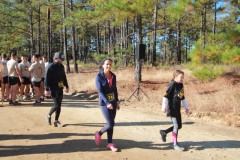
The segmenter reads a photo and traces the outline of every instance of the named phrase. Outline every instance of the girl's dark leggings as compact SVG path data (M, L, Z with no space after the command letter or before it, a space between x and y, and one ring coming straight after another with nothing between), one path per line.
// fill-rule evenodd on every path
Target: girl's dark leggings
M50 117L54 112L56 112L55 115L55 121L58 121L60 115L61 109L61 105L63 97L63 92L56 92L54 96L53 95L53 100L54 104L49 113Z
M114 106L112 110L108 109L107 106L101 106L101 110L104 117L106 121L106 123L103 128L99 131L100 136L101 135L106 132L107 132L108 143L112 143L113 131L114 126L115 122L114 119L115 121L116 111L116 107Z

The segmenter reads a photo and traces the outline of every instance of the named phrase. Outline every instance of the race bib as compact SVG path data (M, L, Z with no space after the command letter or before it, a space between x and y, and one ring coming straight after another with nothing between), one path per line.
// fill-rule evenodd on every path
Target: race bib
M64 86L63 81L59 81L61 82L58 82L58 86L59 88L63 88Z
M110 102L114 101L115 97L114 98L114 93L110 93L106 95L106 97L108 100Z

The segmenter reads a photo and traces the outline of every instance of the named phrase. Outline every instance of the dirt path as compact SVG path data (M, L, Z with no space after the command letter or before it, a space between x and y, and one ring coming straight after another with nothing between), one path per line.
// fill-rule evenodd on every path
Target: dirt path
M49 110L51 105L48 100L41 107L33 107L30 103L23 106L8 106L0 108L0 159L23 160L29 159L70 160L80 159L83 160L112 160L113 158L116 160L160 160L158 159L172 160L238 160L240 155L240 142L239 138L240 130L215 126L192 121L183 117L183 128L179 134L179 138L180 144L186 148L185 152L176 151L171 148L172 140L170 135L168 135L166 144L162 142L158 132L160 128L169 128L171 124L168 118L164 116L160 113L144 112L130 106L122 106L121 110L117 112L116 124L114 136L114 143L121 148L120 152L116 153L110 151L105 148L106 140L106 134L103 135L103 140L100 147L96 147L94 140L94 133L102 127L104 122L101 112L97 104L97 95L88 95L84 93L74 96L66 96L63 103L62 113L60 119L63 124L63 128L55 128L46 124L45 117Z

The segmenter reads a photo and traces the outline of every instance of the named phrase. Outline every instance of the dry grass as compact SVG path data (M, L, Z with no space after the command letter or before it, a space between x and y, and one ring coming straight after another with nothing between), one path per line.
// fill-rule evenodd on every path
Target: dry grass
M190 116L197 117L215 116L212 118L221 118L226 121L228 125L240 125L240 119L238 118L240 114L240 88L239 73L233 76L221 77L211 82L202 82L194 77L191 72L183 66L178 66L174 68L164 68L160 69L152 68L151 69L145 68L142 69L142 81L140 84L142 91L140 89L139 95L134 94L130 101L127 101L130 97L137 87L137 83L134 79L134 68L123 69L113 70L117 77L117 82L120 101L121 100L123 101L122 106L125 107L138 107L139 109L150 110L160 112L162 97L165 91L168 84L171 80L174 69L182 69L185 73L185 78L184 82L185 90L185 96L190 108L192 113ZM91 93L96 92L95 81L95 77L98 71L97 67L92 69L80 69L80 73L76 74L68 74L68 78L70 86L70 90L73 92L86 91ZM146 93L147 97L143 94ZM137 99L138 97L140 101ZM146 98L149 97L150 99Z

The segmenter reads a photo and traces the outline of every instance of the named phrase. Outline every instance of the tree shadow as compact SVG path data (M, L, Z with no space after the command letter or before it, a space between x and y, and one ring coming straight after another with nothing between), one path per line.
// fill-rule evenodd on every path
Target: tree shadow
M96 92L89 93L85 91L81 91L79 92L75 92L70 95L64 95L64 98L71 100L86 100L90 101L95 100L99 97L98 93Z
M154 126L158 125L156 126L166 125L170 125L173 123L169 121L143 121L141 122L116 122L115 126ZM72 126L80 126L97 127L101 127L106 123L79 123L75 124L64 124L63 127ZM194 124L194 122L184 122L183 124L189 125Z
M67 138L71 136L94 136L94 134L74 133L50 133L48 134L39 135L35 135L27 134L29 135L23 134L16 135L10 134L12 135L8 134L0 134L0 140L11 140L20 139L37 140L52 139Z
M98 106L98 94L97 92L89 93L82 91L80 92L76 92L70 95L64 95L62 103L62 107L71 107L88 108L97 108ZM34 99L26 101L20 102L23 104L16 106L12 106L7 103L9 102L4 102L3 104L4 108L5 106L12 107L48 107L53 106L53 103L52 98L46 98L40 105L36 106L34 104Z
M223 149L234 148L240 148L240 141L232 140L225 140L227 141L221 140L223 141L208 141L194 142L192 141L180 142L179 145L184 147L185 149L185 151L187 151L191 149L198 150L203 150L213 148ZM165 144L160 144L162 150L169 150L167 149L172 148L172 143L163 143Z
M83 152L87 152L106 151L107 149L105 145L104 146L105 139L103 139L102 143L100 146L96 146L94 138L92 139L76 139L63 141L62 143L56 144L50 144L30 145L17 145L17 144L13 146L0 146L0 157L7 157L23 155L39 154L43 154L50 153L48 154L59 153L64 153ZM160 150L159 146L149 141L141 141L141 142L130 140L117 139L113 141L119 147L119 151L126 149L138 148L156 150ZM38 135L35 137L44 137L47 135ZM69 136L71 135L70 133ZM55 137L58 138L60 137Z
M77 139L62 141L62 143L56 144L51 144L29 145L24 145L4 146L0 146L0 157L8 157L22 155L40 154L44 154L49 153L49 154L58 153L62 153L85 152L90 152L105 151L107 150L103 143L107 141L104 138L101 145L97 147L94 139ZM149 141L138 141L123 139L115 139L114 142L120 149L120 151L130 149L137 148L149 150L167 150L172 149L172 143L157 144L153 142ZM190 141L188 142L180 142L180 145L186 148L185 152L190 149L201 150L212 148L226 149L227 148L240 148L240 141L229 140L225 141L210 141L194 142ZM35 138L40 140L46 136L47 139L48 135L36 135ZM62 135L57 135L56 139L57 138L62 138ZM75 134L67 134L63 136L71 136ZM53 138L52 135L50 135L50 138ZM25 138L28 139L26 134ZM23 138L24 140L24 137L20 137Z

